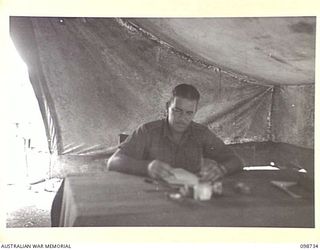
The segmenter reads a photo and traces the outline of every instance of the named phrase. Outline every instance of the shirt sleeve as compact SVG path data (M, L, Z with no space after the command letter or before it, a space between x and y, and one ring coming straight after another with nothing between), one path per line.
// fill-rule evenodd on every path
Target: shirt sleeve
M144 160L147 147L147 143L150 137L148 132L144 125L142 125L136 129L133 133L126 138L126 140L119 145L120 153L122 153L130 157L134 158L138 160Z
M242 168L242 163L239 157L234 153L232 149L225 145L223 141L215 135L208 129L207 129L205 133L203 149L203 154L204 158L208 158L214 160L219 164L221 168L225 173L226 174L230 174L241 170Z

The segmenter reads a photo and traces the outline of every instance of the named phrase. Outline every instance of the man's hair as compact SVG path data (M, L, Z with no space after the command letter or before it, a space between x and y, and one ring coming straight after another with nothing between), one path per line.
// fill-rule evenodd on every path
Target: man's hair
M179 84L181 85L177 85L172 91L172 98L177 97L186 98L184 99L194 100L198 102L200 98L200 94L197 89L193 86L188 84Z
M178 84L172 91L172 95L170 99L166 104L166 110L168 109L171 103L175 97L179 97L184 98L189 100L193 100L199 102L200 97L200 93L199 92L194 86L187 84Z

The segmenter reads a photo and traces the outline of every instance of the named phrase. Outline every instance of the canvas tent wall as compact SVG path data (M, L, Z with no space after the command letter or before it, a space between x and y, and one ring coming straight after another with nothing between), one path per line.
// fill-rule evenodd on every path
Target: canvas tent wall
M307 24L308 32L294 32L306 46L302 48L292 48L292 50L300 49L311 64L308 70L299 69L288 71L288 78L300 71L302 76L307 75L306 82L295 84L270 81L218 65L192 52L191 47L187 50L178 44L179 40L164 40L169 36L154 27L142 19L100 18L16 17L10 17L10 33L17 49L28 66L30 79L39 103L45 126L50 152L58 158L60 163L54 166L54 173L63 175L74 170L83 172L105 167L100 161L97 166L91 163L95 156L107 156L119 142L118 135L123 132L129 133L140 124L164 116L164 103L168 100L172 87L180 83L189 83L197 87L202 95L197 115L195 120L206 125L240 154L246 164L263 164L270 160L270 154L284 163L306 164L313 169L314 117L314 66L315 44L315 18L284 18L279 21L287 25ZM64 164L66 159L80 159L85 164ZM287 153L285 157L277 155L279 147L284 148ZM272 26L265 34L272 37ZM255 22L264 23L264 18L257 18ZM268 151L259 156L256 151L260 148L261 152ZM259 141L263 147L255 146ZM239 23L240 18L232 20ZM213 23L217 19L209 19ZM256 156L252 158L253 151ZM304 60L302 55L299 60Z

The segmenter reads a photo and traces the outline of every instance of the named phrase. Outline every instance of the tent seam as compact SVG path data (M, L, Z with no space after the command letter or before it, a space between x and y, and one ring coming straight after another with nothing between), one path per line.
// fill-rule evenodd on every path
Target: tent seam
M124 27L132 32L139 32L143 35L149 39L156 42L181 58L189 62L194 63L211 70L229 75L231 77L245 83L253 84L261 86L271 86L276 84L270 83L265 83L264 80L249 79L248 80L249 76L234 72L222 69L222 67L211 63L206 62L203 60L195 58L188 54L184 52L178 50L168 43L162 40L153 34L126 19L122 18L115 18L118 24Z

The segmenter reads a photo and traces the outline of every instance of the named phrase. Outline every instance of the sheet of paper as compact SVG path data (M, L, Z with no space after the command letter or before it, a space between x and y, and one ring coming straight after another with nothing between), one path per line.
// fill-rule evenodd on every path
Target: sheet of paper
M175 175L165 178L165 181L169 183L169 184L180 185L190 185L190 186L198 184L199 180L199 178L194 174L184 169L180 168L177 168L173 170L173 174Z
M277 167L273 166L247 166L242 168L244 169L242 170L281 170Z

